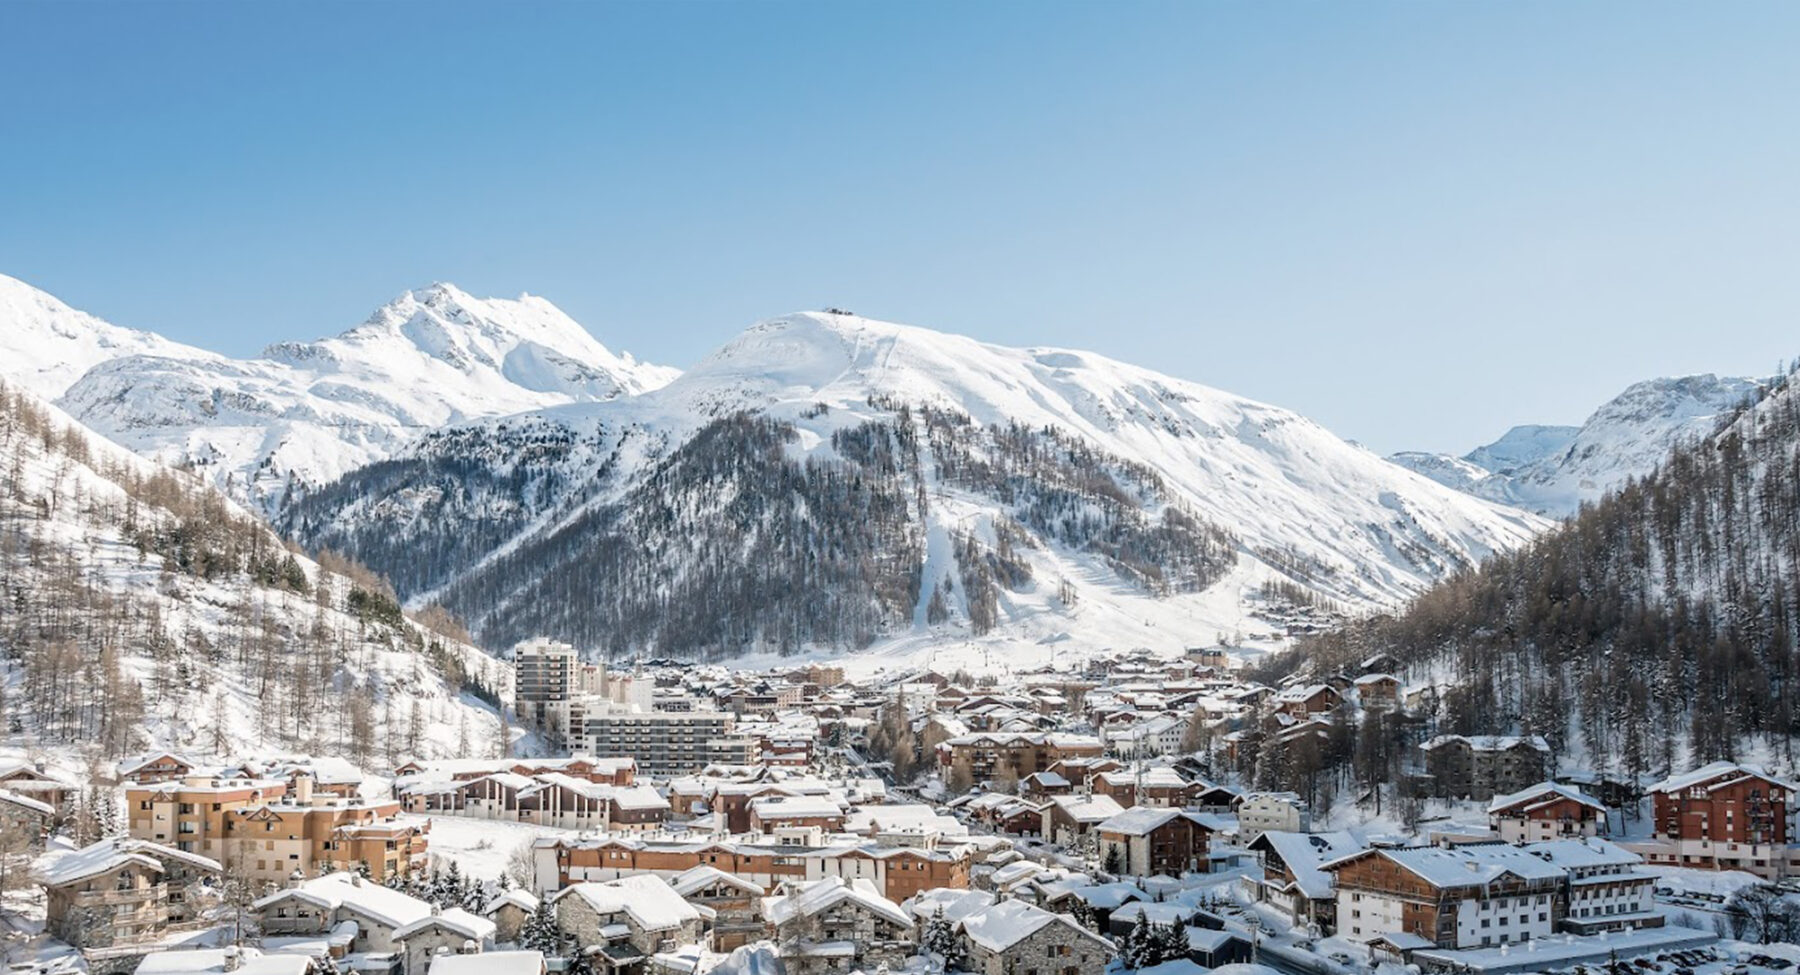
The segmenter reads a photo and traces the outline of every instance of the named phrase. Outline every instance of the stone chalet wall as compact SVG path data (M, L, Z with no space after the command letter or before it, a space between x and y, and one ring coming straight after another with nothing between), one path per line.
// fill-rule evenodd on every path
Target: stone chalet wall
M1086 935L1065 923L1051 923L1001 953L992 952L964 938L966 967L977 975L1102 975L1113 955L1090 935Z

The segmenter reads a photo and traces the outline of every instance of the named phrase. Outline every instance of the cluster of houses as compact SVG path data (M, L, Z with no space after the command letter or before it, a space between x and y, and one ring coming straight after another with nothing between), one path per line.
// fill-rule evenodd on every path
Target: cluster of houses
M954 969L991 975L1098 975L1150 927L1178 935L1157 950L1208 968L1256 959L1261 932L1228 910L1270 908L1288 919L1295 940L1334 936L1387 959L1435 970L1482 970L1474 953L1631 936L1679 944L1712 935L1670 926L1654 895L1658 867L1743 870L1776 879L1800 866L1788 834L1792 785L1754 766L1722 761L1637 788L1556 774L1545 742L1533 737L1438 735L1419 742L1417 778L1460 810L1485 809L1485 821L1434 820L1409 837L1319 828L1300 794L1243 788L1227 763L1233 747L1315 733L1380 710L1403 713L1417 702L1381 656L1363 662L1359 674L1266 687L1245 681L1213 650L1172 661L1131 654L1091 661L1081 673L1026 673L1000 684L926 671L857 682L824 665L754 675L716 667L640 665L613 675L544 643L521 648L520 713L600 749L552 758L409 760L392 769L386 791L366 791L364 773L341 762L304 758L210 765L165 752L119 765L119 835L44 860L48 932L82 949L93 971L213 971L213 961L253 971L354 971L404 975L581 970L629 975L699 975L729 957L728 970L806 974L909 969L925 954ZM432 821L531 827L526 882L480 886L477 895L445 899L417 879L448 864L430 850ZM42 837L66 808L76 788L25 765L0 768L0 821ZM218 906L232 904L263 945L223 960L156 950L173 935L219 923ZM1641 796L1653 822L1627 839L1612 824ZM904 779L885 758L908 741L922 770Z

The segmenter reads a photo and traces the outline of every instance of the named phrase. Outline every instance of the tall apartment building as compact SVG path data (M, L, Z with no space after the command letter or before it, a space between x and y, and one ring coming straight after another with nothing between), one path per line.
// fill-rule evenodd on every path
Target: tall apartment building
M570 731L569 708L570 701L582 694L582 664L575 648L571 645L540 638L520 642L514 649L514 706L519 722L554 735L566 734Z
M573 721L569 740L574 751L602 757L631 757L642 771L655 778L696 772L711 764L747 764L755 759L756 740L734 733L734 716L727 712L708 710L670 711L638 711L603 699L590 698L578 703L577 720Z
M1755 766L1722 761L1671 777L1651 787L1654 816L1654 840L1648 844L1632 844L1655 865L1744 870L1768 878L1787 876L1794 870L1800 851L1790 845L1788 800L1797 787Z

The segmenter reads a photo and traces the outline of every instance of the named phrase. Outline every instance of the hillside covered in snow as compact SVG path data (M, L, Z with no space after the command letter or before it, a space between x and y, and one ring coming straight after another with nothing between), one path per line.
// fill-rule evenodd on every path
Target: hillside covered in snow
M1648 380L1633 385L1598 409L1579 427L1526 425L1513 428L1497 440L1461 456L1404 451L1388 459L1446 485L1495 502L1522 507L1552 517L1572 516L1581 504L1595 502L1609 490L1646 475L1665 461L1676 446L1711 435L1723 420L1763 391L1763 380L1705 375Z
M149 746L216 754L268 748L338 754L369 768L411 753L440 756L491 753L500 748L501 724L489 706L506 688L510 671L467 644L405 617L385 584L354 565L327 556L323 565L285 545L262 521L190 475L162 467L91 433L29 391L0 382L0 573L8 590L0 606L0 678L9 724L0 734L7 746L55 753L63 763L104 762Z
M366 322L330 339L272 344L258 359L237 360L109 324L11 278L0 278L0 351L7 364L1 372L59 405L89 428L158 461L195 471L239 500L271 513L295 490L319 484L388 454L421 434L468 419L629 395L662 385L676 373L611 351L543 298L477 299L445 283L406 293L376 311Z
M1800 684L1795 681L1800 569L1800 393L1791 375L1767 383L1762 396L1717 418L1711 434L1684 442L1640 479L1614 488L1566 522L1527 545L1435 587L1394 616L1368 619L1304 643L1285 663L1327 674L1377 652L1393 655L1409 681L1443 686L1442 730L1460 734L1539 733L1571 764L1628 781L1643 772L1756 755L1791 764L1800 745Z
M1058 645L1180 647L1253 631L1278 635L1335 612L1391 605L1448 574L1527 541L1544 521L1455 491L1397 467L1293 413L1081 351L1012 348L842 313L804 313L758 323L665 387L636 396L482 420L440 431L286 507L279 524L307 545L347 550L393 579L404 598L443 601L492 646L541 632L609 653L653 652L703 656L850 648L1004 650L1021 662L1054 654Z

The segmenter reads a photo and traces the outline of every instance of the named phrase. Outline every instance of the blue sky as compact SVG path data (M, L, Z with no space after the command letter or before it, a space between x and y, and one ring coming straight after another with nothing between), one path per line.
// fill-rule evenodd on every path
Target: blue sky
M1792 4L1070 3L205 4L0 3L0 268L109 319L243 356L274 340L337 333L403 289L447 279L481 295L545 294L615 348L686 366L760 316L831 305L1006 343L1084 347L1299 410L1377 449L1468 449L1516 422L1574 422L1630 381L1703 370L1763 374L1800 352L1800 125L1800 7Z

